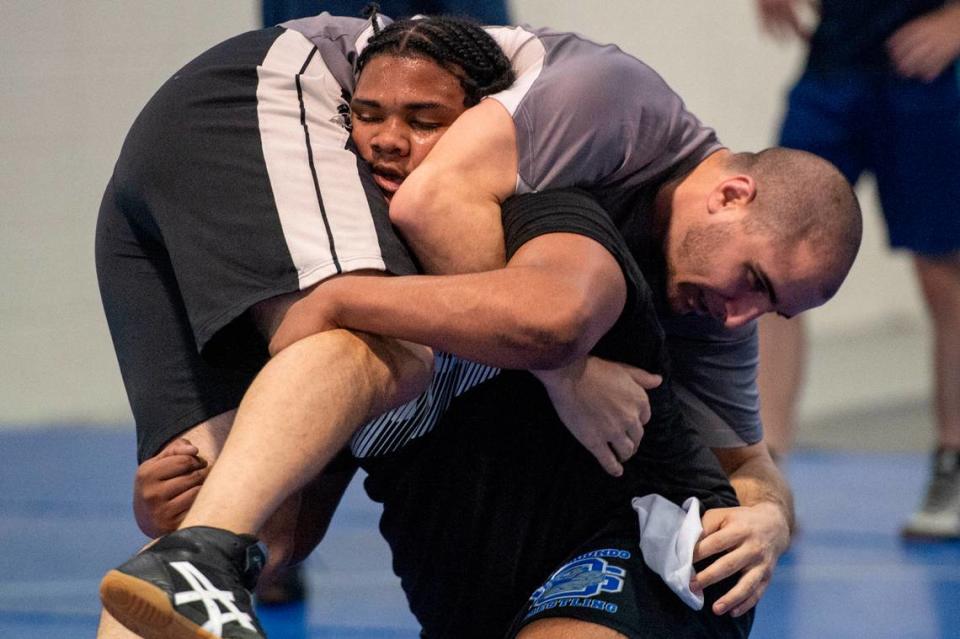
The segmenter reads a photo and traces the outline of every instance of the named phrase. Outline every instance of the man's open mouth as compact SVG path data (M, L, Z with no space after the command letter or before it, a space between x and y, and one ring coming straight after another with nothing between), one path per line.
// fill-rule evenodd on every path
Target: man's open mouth
M386 193L391 194L397 191L402 183L406 176L398 171L393 170L382 167L374 166L372 170L375 182Z

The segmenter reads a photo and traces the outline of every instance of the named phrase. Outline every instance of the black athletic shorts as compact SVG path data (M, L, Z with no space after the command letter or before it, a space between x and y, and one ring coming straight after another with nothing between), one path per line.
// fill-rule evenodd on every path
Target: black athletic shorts
M700 498L704 509L737 505L735 495L712 453L699 444L696 436L670 404L675 402L667 391L652 391L655 420L648 424L638 452L626 465L623 478L610 477L559 421L540 383L525 372L505 372L456 399L435 430L396 454L361 461L369 474L365 484L369 495L384 506L380 527L392 550L394 569L427 639L491 639L514 636L524 625L545 617L568 617L604 625L636 639L748 636L753 614L736 618L713 615L709 605L732 586L733 579L706 589L704 609L698 612L687 607L644 563L640 554L638 519L629 502L635 496L658 493L678 504L691 495Z
M368 22L355 20L357 33L315 44L298 32L278 27L242 34L210 49L177 72L152 98L131 127L102 202L96 233L96 261L102 299L137 428L139 460L151 457L167 440L198 423L237 406L248 385L267 357L265 343L249 321L246 310L266 298L307 288L335 274L367 268L406 275L415 272L413 261L389 224L386 205L367 168L353 150L342 116L347 106L342 76L350 73L347 36L357 37Z

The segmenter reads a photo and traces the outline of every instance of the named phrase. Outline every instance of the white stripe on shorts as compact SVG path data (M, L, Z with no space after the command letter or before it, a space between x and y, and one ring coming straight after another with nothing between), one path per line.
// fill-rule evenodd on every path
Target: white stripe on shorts
M370 421L353 436L350 446L353 454L360 458L377 456L398 450L411 441L431 432L453 400L459 395L499 374L500 369L460 359L447 353L437 352L435 358L435 371L430 386L421 396Z
M288 30L277 38L258 70L258 116L263 153L281 224L290 255L297 269L300 288L304 289L336 273L361 269L386 270L368 203L357 170L357 157L345 148L349 134L342 124L338 107L345 104L340 87L331 74L314 45L299 32Z

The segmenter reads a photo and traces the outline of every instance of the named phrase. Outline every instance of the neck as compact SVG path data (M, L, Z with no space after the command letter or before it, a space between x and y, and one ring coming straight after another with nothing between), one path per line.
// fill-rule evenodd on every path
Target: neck
M669 230L674 204L675 193L680 183L680 180L672 180L663 184L657 191L654 201L653 229L654 235L660 242L665 244L665 240Z

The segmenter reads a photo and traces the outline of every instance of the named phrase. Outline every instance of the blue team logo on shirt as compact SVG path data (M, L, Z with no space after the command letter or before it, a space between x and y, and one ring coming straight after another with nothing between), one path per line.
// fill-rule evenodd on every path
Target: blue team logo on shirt
M630 552L616 550L592 552L581 556L566 564L553 574L544 585L536 590L531 597L532 606L537 606L563 598L587 598L596 596L602 593L620 593L624 584L625 570L609 564L605 557L629 558Z

